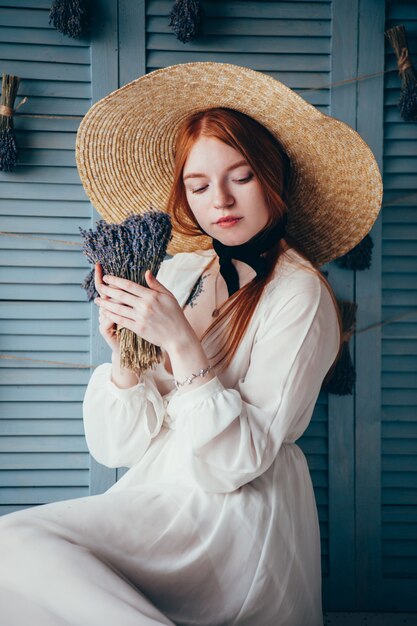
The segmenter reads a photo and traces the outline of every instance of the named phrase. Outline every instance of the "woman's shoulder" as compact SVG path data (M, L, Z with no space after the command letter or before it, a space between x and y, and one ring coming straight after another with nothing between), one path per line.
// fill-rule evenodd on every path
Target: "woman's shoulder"
M286 252L281 255L274 270L273 276L266 288L266 306L274 308L276 307L280 308L295 298L298 303L302 306L312 306L319 303L324 306L334 309L334 305L327 282L320 276L320 272L311 262L306 259L293 248L289 248Z
M284 284L288 286L296 284L296 287L299 288L299 283L306 285L319 285L322 281L319 276L320 272L309 260L304 258L295 248L289 248L281 254L275 267L270 284L272 290L280 287Z
M164 284L164 280L168 278L172 273L175 274L177 280L182 276L186 276L190 273L204 268L204 267L216 253L212 248L207 250L198 250L190 252L179 252L172 256L166 256L161 265L157 275L157 279Z

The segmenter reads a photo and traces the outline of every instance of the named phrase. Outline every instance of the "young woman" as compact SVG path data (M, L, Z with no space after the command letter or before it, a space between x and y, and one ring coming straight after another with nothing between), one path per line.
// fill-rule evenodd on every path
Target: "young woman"
M244 68L214 64L190 64L153 73L159 95L163 74L167 102L165 132L175 126L172 174L165 206L173 217L177 238L175 255L164 261L156 278L147 272L148 288L114 276L103 276L100 265L96 267L100 332L112 350L112 360L95 368L86 391L83 408L87 444L94 459L109 467L127 466L130 470L104 494L50 504L6 516L1 522L1 597L9 624L62 625L167 624L213 626L322 626L319 523L312 484L305 456L296 442L308 426L322 384L337 359L341 344L341 327L333 292L317 268L322 242L310 224L320 222L323 240L333 249L329 256L348 250L369 226L356 226L355 234L337 234L337 227L312 208L319 197L325 207L326 193L318 177L310 181L309 194L298 227L289 228L298 204L291 204L290 181L300 176L276 134L237 108L242 101L242 77L251 77L253 90L265 80ZM116 323L131 329L163 350L164 358L156 369L140 375L120 369ZM235 109L219 92L210 107L193 110L193 78L204 78L208 89L223 84L226 71L230 88L240 86ZM80 138L77 157L82 179L89 193L101 174L85 176L86 151ZM149 75L132 83L136 99L146 89L150 108L155 106ZM174 124L169 93L174 83L183 100ZM119 102L129 107L128 91L106 101L109 112ZM204 236L212 245L192 249L192 242ZM336 211L342 204L342 194L330 193ZM350 153L352 164L360 154L359 146ZM103 175L102 200L109 188ZM115 171L113 179L116 188L121 178ZM149 164L154 142L149 140ZM200 85L200 98L209 93ZM97 134L90 144L99 144Z

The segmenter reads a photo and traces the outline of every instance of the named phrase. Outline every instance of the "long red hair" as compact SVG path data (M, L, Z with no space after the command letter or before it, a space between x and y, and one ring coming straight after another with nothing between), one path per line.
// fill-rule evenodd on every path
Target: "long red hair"
M262 125L252 118L239 111L221 107L217 107L194 113L187 117L180 126L175 143L174 177L167 203L166 209L173 216L174 228L183 234L192 237L204 234L188 203L183 178L183 170L191 148L200 136L214 137L235 149L246 159L261 185L270 215L266 228L284 219L287 212L287 198L291 174L291 165L289 157L277 139ZM220 349L211 358L220 357L215 366L222 364L222 369L228 367L242 339L265 287L272 278L274 269L280 257L285 251L282 238L265 254L268 270L264 277L256 277L240 289L225 302L219 315L206 330L200 340L204 339L209 333L218 334L221 330L223 320L230 316L225 335L220 343ZM326 376L325 383L333 371L342 347L342 322L336 298L330 285L326 279L291 236L286 233L285 242L314 266L310 268L303 267L316 273L329 290L338 316L340 335L339 353Z

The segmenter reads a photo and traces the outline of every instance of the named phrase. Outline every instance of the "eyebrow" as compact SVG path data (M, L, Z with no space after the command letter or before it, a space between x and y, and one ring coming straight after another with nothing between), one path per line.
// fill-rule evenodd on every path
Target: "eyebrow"
M231 165L227 168L226 169L227 172L232 170L242 165L248 165L248 162L244 159L243 159ZM207 175L203 173L191 173L186 175L183 179L184 181L189 178L193 178L204 177Z

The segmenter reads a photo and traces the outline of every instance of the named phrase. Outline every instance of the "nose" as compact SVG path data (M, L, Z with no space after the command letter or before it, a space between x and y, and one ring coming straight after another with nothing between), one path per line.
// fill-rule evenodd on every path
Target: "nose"
M215 191L214 204L213 202L214 207L220 209L226 207L232 206L234 203L234 199L227 187L222 185L218 185Z

